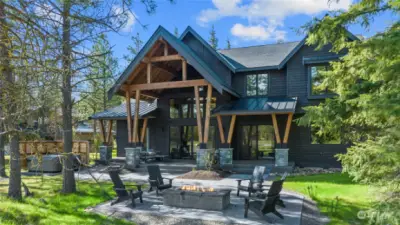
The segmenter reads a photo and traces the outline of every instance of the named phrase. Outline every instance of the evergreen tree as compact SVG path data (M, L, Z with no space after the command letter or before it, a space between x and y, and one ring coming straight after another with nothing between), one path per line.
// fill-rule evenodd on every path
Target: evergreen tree
M214 25L212 25L212 27L210 31L210 35L209 42L212 47L212 48L217 49L218 47L218 40L216 36L216 33Z
M135 57L141 49L143 45L143 41L141 40L139 32L137 32L136 36L132 36L131 39L133 43L133 45L129 45L127 49L128 49L129 53L129 54L123 56L127 63L130 63Z
M174 30L174 34L178 39L179 37L179 32L177 27L175 27Z
M362 0L353 4L348 11L330 13L320 20L315 19L304 27L310 32L306 43L320 48L328 44L332 44L332 50L337 53L348 50L348 54L339 61L331 62L332 70L321 74L322 78L321 88L329 88L335 92L337 96L326 100L317 106L310 106L305 108L306 113L299 121L300 125L313 126L321 137L340 136L343 142L353 144L347 149L347 153L338 155L343 167L343 171L348 173L357 181L380 187L382 194L376 200L380 201L371 211L369 220L373 224L399 224L400 212L400 90L400 43L400 21L395 21L386 27L385 31L376 34L365 40L350 41L348 32L344 28L359 21L362 27L368 29L370 23L376 15L384 12L399 15L400 5L398 1Z
M225 48L230 49L231 49L231 45L230 40L228 37L226 43L227 41L227 47Z

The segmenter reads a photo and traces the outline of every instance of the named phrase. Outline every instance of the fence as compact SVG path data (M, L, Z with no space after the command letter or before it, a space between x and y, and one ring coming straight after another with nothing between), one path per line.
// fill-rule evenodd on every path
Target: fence
M21 156L21 163L23 167L26 167L27 162L26 161L26 157L30 155L37 154L43 154L41 155L63 153L63 141L19 141L19 148ZM88 141L73 141L73 145L72 152L77 155L80 155L80 160L81 158L82 163L87 164L89 163L89 155L90 147Z

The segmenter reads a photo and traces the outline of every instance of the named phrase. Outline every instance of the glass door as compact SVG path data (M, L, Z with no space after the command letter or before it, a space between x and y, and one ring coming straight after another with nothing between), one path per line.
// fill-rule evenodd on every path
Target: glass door
M275 145L274 138L274 131L272 126L268 125L246 125L241 127L242 138L241 141L241 148L239 152L239 159L244 160L248 160L253 159L274 157L273 150Z
M267 125L259 125L258 128L258 148L259 156L262 158L273 158L274 156L275 138L274 133L273 126Z
M251 126L242 126L242 141L239 158L244 160L249 159L257 159L257 126L249 125Z

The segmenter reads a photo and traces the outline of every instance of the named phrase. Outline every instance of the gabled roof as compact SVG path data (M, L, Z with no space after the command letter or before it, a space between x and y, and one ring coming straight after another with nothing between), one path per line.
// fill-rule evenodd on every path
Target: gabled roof
M197 54L179 39L177 38L161 26L159 26L134 59L124 71L114 85L108 92L108 97L111 98L128 78L133 71L140 63L143 59L147 53L156 42L161 37L172 47L184 58L219 92L226 91L236 96L240 95L230 87L211 69L208 66Z
M237 71L259 70L268 69L278 69L279 66L292 51L298 46L300 42L299 41L295 42L291 42L275 44L260 45L258 46L245 47L220 50L220 53L233 64L235 65Z
M235 72L236 68L235 65L234 65L217 51L206 41L193 29L189 26L188 26L182 34L181 33L180 40L183 40L189 33L193 35L197 40L201 42L203 46L204 46L216 57L233 72Z
M126 119L127 117L127 111L126 102L125 102L121 104L121 105L107 109L104 111L95 114L89 117L89 119L102 119L107 120ZM150 113L155 111L158 107L157 100L152 103L141 101L139 107L139 116L140 118L148 116ZM136 104L133 102L135 101L131 102L131 108L134 109ZM131 110L131 116L133 117L135 114L135 110Z
M229 103L219 106L213 110L213 115L262 115L276 113L294 113L296 108L297 101L297 97L291 98L293 97L247 97L245 98L241 98L231 103Z

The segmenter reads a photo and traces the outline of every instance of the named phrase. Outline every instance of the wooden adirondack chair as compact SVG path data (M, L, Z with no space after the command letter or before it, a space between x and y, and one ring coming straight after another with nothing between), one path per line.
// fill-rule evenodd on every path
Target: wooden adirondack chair
M280 181L274 181L271 186L266 196L266 198L245 197L245 208L244 217L247 218L248 214L248 210L250 210L257 214L260 217L264 219L264 215L268 213L272 213L279 217L279 218L284 219L284 217L276 210L276 206L280 200L280 193L282 189L283 184L283 180L278 180Z
M238 184L237 191L237 196L239 196L240 192L240 191L244 191L248 192L248 196L251 197L251 194L254 193L258 192L262 192L262 185L264 181L264 174L266 170L266 167L262 166L256 166L254 169L252 176L250 179L243 179L237 180ZM241 182L245 180L248 180L249 182L248 186L241 185Z
M143 203L142 195L143 193L141 188L142 184L130 185L124 185L119 175L119 169L112 168L108 170L110 177L114 185L114 189L117 195L117 200L111 202L111 205L113 205L131 198L131 203L132 207L136 207L135 200L135 199L139 198L141 203ZM132 189L125 188L130 186L133 186L137 188L137 192Z
M156 193L158 197L159 191L170 188L172 187L172 180L174 179L168 178L164 178L162 177L160 169L158 165L148 165L147 168L149 175L148 182L149 180L150 187L148 191L149 192L153 191L153 187L156 188ZM169 181L168 185L164 183L164 179Z

